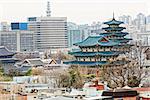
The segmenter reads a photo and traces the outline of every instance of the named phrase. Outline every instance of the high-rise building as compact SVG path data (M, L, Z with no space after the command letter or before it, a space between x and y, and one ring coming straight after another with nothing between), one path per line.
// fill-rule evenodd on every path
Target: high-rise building
M85 25L80 25L79 24L78 29L83 31L84 33L84 37L82 38L86 39L89 35L90 37L89 26L88 24L83 24Z
M44 51L50 49L52 50L56 49L60 49L67 48L68 46L67 28L67 18L65 17L51 17L47 16L49 17L32 17L28 18L28 30L33 31L34 31L34 34L35 50L40 51Z
M68 30L68 46L71 47L72 47L74 43L80 42L83 41L84 37L84 31L82 30Z
M144 14L140 13L139 13L134 21L136 22L134 22L135 24L138 28L139 31L140 29L140 32L145 32L146 30L146 18Z
M102 26L100 25L103 25L99 22L93 22L89 27L88 25L88 30L89 36L99 35L102 31Z
M67 23L68 37L68 47L71 48L72 48L74 43L80 42L83 41L85 33L86 32L82 29L80 29L79 25L76 24L71 22L69 22Z
M34 40L33 37L34 39L33 35L33 31L21 30L14 30L10 31L0 31L0 45L3 46L7 47L10 51L15 51L16 53L16 51L18 52L23 51L21 52L26 51L33 51L34 44L33 41Z
M6 22L1 22L1 31L9 31L10 27L8 23Z
M131 25L132 24L132 20L131 16L127 15L128 16L124 15L122 16L121 17L120 15L119 20L124 22L124 24L128 24Z
M150 32L146 32L142 33L138 33L135 35L137 35L137 39L136 37L137 41L139 41L140 42L142 46L150 46Z
M146 18L146 24L150 24L150 16L149 14Z
M75 23L71 22L67 22L67 29L70 30L75 30L79 29L79 25L78 25Z
M11 30L28 30L28 26L27 28L28 23L23 22L25 23L20 22L22 23L17 22L13 22L12 24L11 22Z
M60 49L64 49L68 48L68 44L67 29L67 18L65 17L51 17L51 15L50 2L47 2L46 16L44 17L29 17L28 20L28 30L30 31L34 31L34 36L35 50L43 52L49 50L49 49L53 51L54 49L54 51Z
M146 18L144 14L140 13L137 15L138 24L140 25L144 25L146 21Z

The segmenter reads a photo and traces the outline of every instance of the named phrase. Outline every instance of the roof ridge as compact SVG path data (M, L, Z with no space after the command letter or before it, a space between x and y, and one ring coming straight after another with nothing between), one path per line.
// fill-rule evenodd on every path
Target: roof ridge
M97 35L99 36L88 36L87 38L80 42L74 43L74 45L81 43L89 39L89 38L93 38L97 37L98 38L102 37L102 35ZM103 37L104 37L104 36L103 35Z
M0 48L5 48L5 46L0 46Z
M102 37L99 35L95 36L88 36L91 37Z

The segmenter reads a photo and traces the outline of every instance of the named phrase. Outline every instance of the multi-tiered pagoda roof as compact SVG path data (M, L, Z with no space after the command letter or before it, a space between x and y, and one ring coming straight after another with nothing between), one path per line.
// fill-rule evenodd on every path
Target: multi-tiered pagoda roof
M131 46L128 42L132 39L124 37L129 34L127 32L123 32L123 30L127 28L121 26L119 25L124 23L120 21L118 21L113 18L111 21L105 22L103 23L109 26L108 27L102 28L105 32L99 34L101 35L97 36L89 36L88 38L81 42L80 42L73 44L77 46L81 49L79 51L73 52L69 52L69 54L74 55L76 59L72 61L64 62L67 64L76 64L86 66L93 66L110 65L117 65L124 64L127 62L125 61L119 61L115 59L119 56L119 55L129 51L130 46Z
M97 46L95 45L104 46L114 46L118 44L118 43L108 40L102 35L98 36L89 36L88 38L81 42L75 43L74 45L82 47L83 45L83 47L90 46Z
M121 21L114 20L116 19L114 17L111 21L105 22L104 23L104 24L111 25L119 25L124 23Z
M107 34L105 33L101 33L101 35L106 36L111 36L109 35L113 36L111 35L118 36L119 37L120 35L120 37L128 35L130 33L124 32L108 32Z

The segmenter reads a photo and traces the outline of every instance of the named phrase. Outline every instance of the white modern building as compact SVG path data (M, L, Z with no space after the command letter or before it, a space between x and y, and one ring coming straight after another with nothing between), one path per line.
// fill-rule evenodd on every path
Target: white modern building
M9 31L10 27L10 25L6 22L1 22L1 31Z
M84 39L84 31L82 30L68 30L68 45L69 47L73 47L73 44L79 42L83 41Z
M49 16L45 17L29 17L28 20L28 30L33 31L34 31L34 34L35 50L39 51L43 51L42 52L47 50L51 50L64 49L68 47L68 43L67 30L67 18L65 17L52 17Z
M144 46L150 46L150 32L146 32L142 33L137 33L137 41L141 41L143 47Z
M18 51L17 52L23 51L21 52L26 51L33 51L34 44L33 41L34 40L33 33L32 31L22 30L14 30L10 31L0 31L0 45L3 46L7 47L10 51L16 51L14 52Z
M120 16L119 19L119 20L124 22L124 24L132 25L130 24L132 24L132 20L131 16L127 15L122 15L124 16Z

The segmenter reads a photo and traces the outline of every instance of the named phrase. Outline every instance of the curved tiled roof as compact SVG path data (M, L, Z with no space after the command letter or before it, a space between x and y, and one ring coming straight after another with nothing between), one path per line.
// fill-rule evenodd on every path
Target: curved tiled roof
M126 47L128 48L134 45L131 44L120 44L116 46L113 47L115 48L119 48Z
M124 32L108 32L106 33L100 33L100 35L107 36L115 35L118 36L125 36L130 33Z
M99 52L72 52L68 53L71 54L75 56L86 56L84 57L89 56L94 56L98 55L103 56L116 56L120 54L121 54L121 52L115 51L103 51Z
M10 52L6 47L2 46L0 46L0 56L11 56L12 54L12 57L15 53L14 52Z
M89 66L95 66L100 65L101 66L110 64L108 65L122 65L128 63L128 61L121 61L123 60L119 61L110 62L108 61L79 61L75 60L73 61L68 61L63 63L66 64L76 65Z
M119 43L126 43L130 41L131 40L133 39L128 38L124 38L122 39L112 39L112 41Z
M124 27L114 27L116 28L108 27L104 27L106 28L102 28L102 30L107 30L105 31L109 30L120 31L122 31L123 29L127 29Z
M104 23L104 24L111 25L119 25L124 23L122 21L118 21L113 18L111 21L105 22Z
M101 65L105 65L110 63L106 61L100 61L94 62L96 61L67 61L69 62L65 62L63 63L68 64L79 65L77 64L84 66L90 66Z
M24 62L26 61L32 66L41 66L45 64L40 60L42 59L37 59L39 58L35 59L25 59Z
M112 90L108 91L104 91L102 94L102 96L111 96L115 98L120 98L127 97L131 97L138 96L138 94L136 90L126 89L117 89L114 91Z
M73 45L82 46L93 46L97 45L104 46L114 46L118 44L119 43L116 43L112 41L108 40L108 42L101 42L100 40L104 38L107 39L103 36L102 35L98 36L89 36L88 38L81 42L76 43Z

